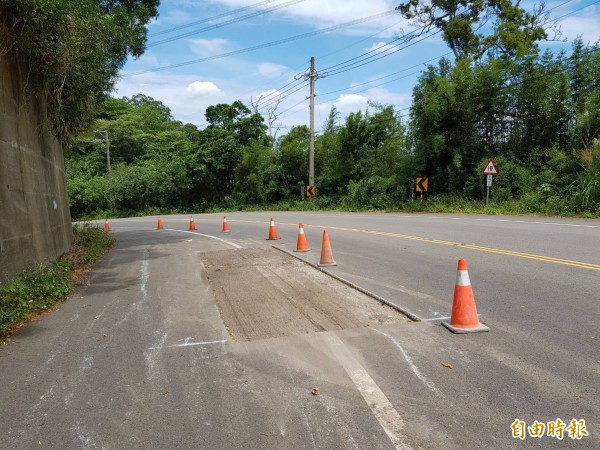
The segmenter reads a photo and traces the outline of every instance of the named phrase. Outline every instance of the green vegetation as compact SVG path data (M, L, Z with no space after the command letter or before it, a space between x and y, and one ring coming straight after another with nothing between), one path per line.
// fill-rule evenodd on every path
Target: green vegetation
M240 102L215 105L206 110L207 129L173 120L169 109L158 101L140 94L125 99L106 98L98 109L92 129L107 130L111 140L112 177L108 177L103 146L90 132L72 144L66 162L72 213L75 218L145 212L194 211L272 207L375 209L501 211L509 213L596 216L600 214L600 46L574 42L571 54L539 51L538 41L547 38L543 5L530 14L509 0L448 1L436 0L425 3L412 0L397 7L401 14L421 26L422 34L437 29L453 52L454 61L443 58L422 73L414 90L410 114L404 118L390 106L371 104L368 110L351 114L341 123L338 112L333 108L315 145L315 172L318 200L299 204L301 189L307 183L309 131L306 126L295 127L278 139L272 138L262 116ZM494 182L491 207L482 207L486 186L480 171L492 156L501 170ZM143 11L141 23L153 15L156 1L117 2L133 15ZM119 46L136 55L142 48L143 32L134 30ZM429 177L429 190L426 202L413 201L415 177ZM84 66L81 73L88 73L94 67ZM124 60L117 59L113 69Z
M129 55L139 56L143 53L146 40L146 25L157 13L158 0L2 0L0 4L0 55L7 55L17 62L24 79L24 88L47 100L49 118L55 133L64 143L84 129L94 117L94 110L105 95L112 90L115 78Z
M19 323L27 319L30 314L43 311L64 300L70 294L78 276L103 255L114 243L114 239L101 229L86 225L74 227L74 249L62 257L35 271L26 271L9 284L0 288L0 336L4 335Z
M306 126L295 127L275 141L268 134L262 117L238 102L213 106L205 114L210 125L204 130L173 120L169 110L158 101L142 95L120 99L106 99L94 127L110 131L113 179L108 178L103 144L90 135L79 140L72 147L66 162L73 217L115 216L124 214L268 208L287 209L309 209L380 210L467 211L530 214L599 216L600 209L600 48L576 42L572 55L544 53L521 59L490 59L474 65L462 60L454 64L444 59L424 72L415 88L410 117L405 121L390 107L372 104L367 112L352 113L339 125L339 114L333 108L315 145L315 169L318 201L299 203L301 189L307 181L309 132ZM480 172L489 158L493 156L501 171L494 181L491 206L484 207L485 181ZM415 177L429 177L429 192L425 202L413 201Z

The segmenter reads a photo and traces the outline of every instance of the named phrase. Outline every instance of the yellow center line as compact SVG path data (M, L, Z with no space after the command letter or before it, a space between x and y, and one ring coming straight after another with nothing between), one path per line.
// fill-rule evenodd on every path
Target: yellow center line
M470 250L492 253L552 263L587 269L600 271L600 264L590 263L579 261L553 257L509 250L481 246L474 244L468 244L408 235L372 230L343 227L303 224L304 227L317 228L340 231L370 234L429 243L441 245L452 246ZM265 223L261 221L238 220L230 220L230 222ZM297 223L281 222L277 222L277 224L286 225L297 226Z

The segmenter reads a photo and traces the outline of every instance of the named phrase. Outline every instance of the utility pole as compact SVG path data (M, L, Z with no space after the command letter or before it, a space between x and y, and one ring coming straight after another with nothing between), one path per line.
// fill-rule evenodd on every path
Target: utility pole
M310 70L308 74L304 74L304 80L308 79L310 82L310 136L309 159L309 185L314 187L314 140L315 136L314 131L314 107L315 87L315 83L317 79L327 76L327 74L321 75L315 72L315 58L311 56L310 65Z
M109 180L112 176L111 170L110 153L110 143L107 130L96 130L95 133L100 133L104 135L104 139L106 151L107 165L108 174Z

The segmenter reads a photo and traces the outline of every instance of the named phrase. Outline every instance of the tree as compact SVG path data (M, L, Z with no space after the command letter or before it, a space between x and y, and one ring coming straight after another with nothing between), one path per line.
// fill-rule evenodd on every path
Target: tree
M310 129L305 125L291 128L289 133L280 138L277 147L278 157L282 172L281 182L286 189L288 193L297 194L297 187L300 185L304 186L308 180Z
M146 37L146 24L157 15L158 0L8 0L0 2L0 53L6 52L16 60L23 72L28 74L29 87L40 97L47 100L49 117L55 134L65 142L86 128L94 118L93 109L112 90L118 71L125 63L128 55L139 56L144 52Z
M486 54L495 57L509 58L526 54L537 49L537 41L548 37L543 25L545 15L543 2L533 13L528 13L510 0L434 0L428 1L410 0L405 3L401 3L397 8L405 18L412 20L419 30L413 37L428 33L433 29L441 30L444 40L454 53L455 59L468 58L479 60ZM479 30L491 29L491 33L485 34Z

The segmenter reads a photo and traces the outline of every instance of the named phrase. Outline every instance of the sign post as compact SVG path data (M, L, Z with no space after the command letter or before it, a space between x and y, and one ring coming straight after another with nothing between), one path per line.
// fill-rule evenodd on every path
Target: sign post
M490 189L492 185L493 177L499 174L499 170L491 158L486 165L482 172L483 175L487 175L487 180L486 187L487 185L486 202L486 207L489 203L489 199Z

